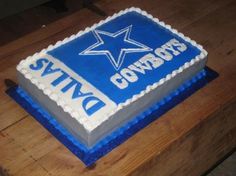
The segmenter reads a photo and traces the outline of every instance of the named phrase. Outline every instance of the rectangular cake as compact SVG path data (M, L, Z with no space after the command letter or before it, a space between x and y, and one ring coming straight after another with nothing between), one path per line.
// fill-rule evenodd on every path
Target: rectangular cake
M77 139L88 147L92 147L103 138L152 106L178 87L184 82L190 79L202 70L206 63L207 57L207 52L199 45L174 29L143 11L138 8L129 8L114 15L80 32L52 45L38 53L23 60L17 66L19 85L25 91L46 110Z

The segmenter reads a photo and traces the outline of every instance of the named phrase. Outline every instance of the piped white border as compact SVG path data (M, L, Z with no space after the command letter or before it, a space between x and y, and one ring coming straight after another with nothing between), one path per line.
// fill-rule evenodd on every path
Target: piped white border
M131 7L116 13L112 16L107 17L105 20L101 20L99 23L95 23L93 26L85 28L86 29L70 36L61 41L59 41L54 45L49 45L46 49L40 50L42 51L36 53L32 56L30 56L20 62L17 66L17 70L21 73L35 85L42 90L44 94L48 96L51 100L56 102L58 106L60 106L64 111L68 113L74 118L79 121L80 124L84 127L87 132L91 132L92 131L115 114L118 111L122 109L143 96L156 88L172 78L197 62L203 59L207 56L207 51L203 49L203 47L181 33L174 29L172 29L170 25L168 25L144 11L139 8ZM198 48L202 52L194 58L189 62L187 62L183 65L166 76L166 77L161 79L157 82L151 85L148 85L145 90L141 91L140 93L135 95L131 98L122 103L118 104L116 109L113 110L103 118L99 121L92 121L92 122L85 117L81 117L77 111L73 109L67 104L59 97L49 88L48 88L31 75L31 73L27 71L24 67L33 61L37 59L39 55L45 54L50 51L79 37L84 34L89 32L102 25L118 17L129 12L136 12L140 14L145 16L158 24L169 30L194 46Z

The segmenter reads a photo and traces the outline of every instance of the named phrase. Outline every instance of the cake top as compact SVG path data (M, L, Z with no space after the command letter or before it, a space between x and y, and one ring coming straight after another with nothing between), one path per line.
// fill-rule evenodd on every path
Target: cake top
M61 41L22 61L17 68L27 78L47 95L80 123L84 126L86 130L91 131L113 115L114 113L138 99L188 67L206 56L206 51L202 47L164 23L137 8L130 8L113 15L89 28Z

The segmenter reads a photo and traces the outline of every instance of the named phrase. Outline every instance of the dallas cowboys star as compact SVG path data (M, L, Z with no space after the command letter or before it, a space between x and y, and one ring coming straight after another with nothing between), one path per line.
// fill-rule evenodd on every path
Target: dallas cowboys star
M130 38L130 34L132 29L132 25L129 26L118 31L114 33L106 32L107 31L96 30L92 31L97 41L97 42L89 47L85 50L78 54L81 55L105 55L110 61L114 68L114 69L119 70L123 62L125 57L127 53L142 52L151 51L152 49L145 45Z

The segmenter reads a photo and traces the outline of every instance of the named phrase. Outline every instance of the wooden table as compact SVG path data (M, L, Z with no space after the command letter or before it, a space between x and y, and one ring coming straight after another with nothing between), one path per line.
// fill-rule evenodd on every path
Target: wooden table
M103 18L88 10L84 9L58 21L0 48L0 156L0 166L11 175L53 175L57 176L62 175L110 175L114 176L133 175L173 175L190 176L201 175L236 147L236 19L236 2L232 0L175 0L171 1L151 0L128 0L124 1L116 0L101 0L96 3L110 15L122 9L132 6L140 7L172 26L203 45L209 53L208 66L217 71L221 75L215 80L142 130L100 160L93 167L88 168L59 142L45 129L10 98L4 92L6 88L4 84L4 79L8 78L16 81L16 73L15 66L22 59L61 39L97 22Z

